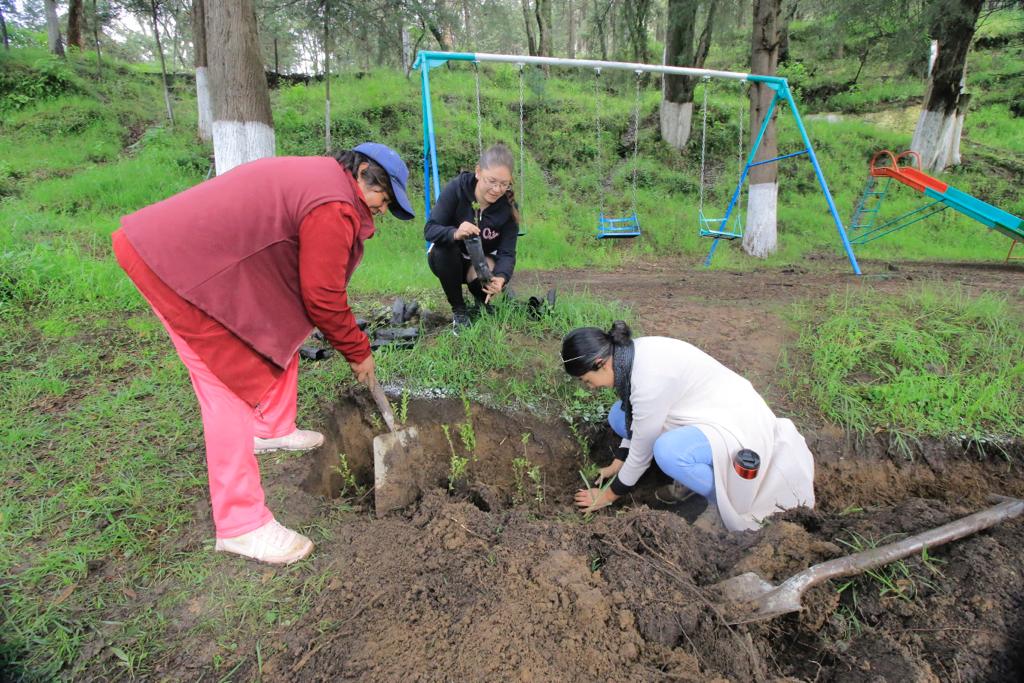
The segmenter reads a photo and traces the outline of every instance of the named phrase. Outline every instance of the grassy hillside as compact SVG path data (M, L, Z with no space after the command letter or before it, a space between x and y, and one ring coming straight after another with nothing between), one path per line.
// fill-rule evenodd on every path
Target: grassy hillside
M109 254L109 236L120 216L201 181L209 171L209 149L195 141L192 84L180 80L174 87L177 128L166 125L158 80L129 65L108 64L103 80L95 80L92 58L72 55L66 63L37 50L0 51L0 245L0 468L0 571L0 679L8 672L31 679L145 675L178 638L200 638L213 654L199 663L228 678L241 657L238 645L300 617L326 578L299 570L268 574L246 567L226 575L196 526L196 505L206 505L199 415L186 376L161 328ZM985 298L977 303L922 294L890 304L836 299L798 323L829 334L804 336L797 350L812 368L795 389L812 395L824 415L856 430L883 428L934 435L976 433L1019 436L1022 324L1004 300ZM609 75L597 104L591 74L554 73L549 80L530 70L525 81L526 183L518 189L528 234L520 243L520 278L532 269L601 267L673 255L697 265L708 245L697 236L698 135L684 155L664 149L657 135L657 84L642 92L637 207L646 235L629 243L605 244L592 239L599 208L621 213L630 203L629 115L633 104L631 79ZM382 377L457 394L484 390L492 401L591 419L600 400L563 381L550 341L571 325L606 323L629 312L605 302L560 297L559 315L538 326L510 313L463 336L426 339L415 351L377 354ZM858 90L804 103L808 127L844 220L853 209L874 149L907 147L924 83L908 76L882 81L883 65L873 65ZM964 164L942 179L1018 214L1024 213L1024 122L1010 116L1008 87L1022 62L1018 24L985 28L994 38L971 57L970 78L978 87L964 133ZM395 72L342 75L332 83L335 144L343 147L374 138L398 148L411 165L415 206L422 207L420 85ZM841 260L809 261L807 256L838 253L838 242L806 161L783 164L780 195L781 252L766 262L747 260L732 246L718 250L715 268L737 269L794 264L846 270ZM423 253L422 223L384 218L352 285L364 307L380 296L411 292L430 305L441 300ZM968 219L948 215L861 250L869 258L1001 261L1008 242ZM443 178L473 165L477 143L474 83L470 69L435 70L432 80ZM272 93L279 154L317 154L323 147L323 85L287 87ZM715 83L709 116L709 211L723 207L732 188L737 116L744 108L737 88ZM483 137L516 145L519 120L516 69L484 67L482 74ZM302 369L301 417L314 421L323 402L351 380L345 364L332 362ZM850 66L838 62L793 79L806 92ZM177 632L175 615L190 614L196 594L213 606ZM742 55L717 50L711 66L734 69ZM780 123L783 150L794 149L794 130ZM959 339L998 349L982 359ZM904 211L918 200L907 192L889 208ZM950 381L934 380L939 365Z

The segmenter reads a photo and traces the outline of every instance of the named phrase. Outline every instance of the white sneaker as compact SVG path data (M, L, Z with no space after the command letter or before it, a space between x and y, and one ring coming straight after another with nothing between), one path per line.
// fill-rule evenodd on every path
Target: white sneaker
M280 437L266 439L254 437L254 445L255 453L267 453L282 450L303 451L318 447L324 442L324 435L315 431L297 429L290 434Z
M258 528L236 537L216 540L215 551L229 552L270 564L285 565L293 563L304 558L314 549L314 545L310 539L278 523L275 518Z

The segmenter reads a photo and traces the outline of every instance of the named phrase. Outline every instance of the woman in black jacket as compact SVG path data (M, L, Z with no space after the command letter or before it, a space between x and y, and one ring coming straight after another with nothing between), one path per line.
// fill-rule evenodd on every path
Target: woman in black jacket
M424 230L425 239L432 243L428 253L428 263L431 270L439 279L453 313L453 330L457 335L460 329L470 324L461 286L465 283L479 306L488 307L491 298L499 293L510 283L515 265L519 218L511 186L514 160L510 150L501 143L492 146L483 153L474 172L463 172L446 185L431 211ZM488 282L482 282L471 262L465 240L479 237L492 277Z

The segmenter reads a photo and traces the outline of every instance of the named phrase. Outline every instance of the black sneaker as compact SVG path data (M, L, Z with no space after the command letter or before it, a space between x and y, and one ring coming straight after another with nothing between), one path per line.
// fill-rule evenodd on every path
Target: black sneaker
M471 325L471 319L465 310L453 311L452 330L454 335L459 336L460 332Z

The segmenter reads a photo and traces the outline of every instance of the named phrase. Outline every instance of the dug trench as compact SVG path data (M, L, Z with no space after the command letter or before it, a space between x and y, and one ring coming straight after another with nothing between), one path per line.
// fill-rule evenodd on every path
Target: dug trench
M823 584L804 594L804 611L767 621L728 626L709 586L726 577L753 570L774 584L813 564L940 525L989 505L990 494L1024 497L1020 444L985 449L957 443L920 442L912 454L894 452L879 436L862 443L831 428L803 431L816 455L817 507L778 514L756 532L729 533L690 523L702 509L694 499L677 506L658 503L653 492L667 479L650 471L628 504L583 517L570 504L587 457L605 465L612 451L606 428L580 435L562 421L496 411L454 400L411 400L406 419L420 430L429 482L410 508L378 518L372 511L372 438L383 431L368 398L355 391L330 408L325 419L328 441L318 451L267 469L266 488L290 523L327 528L311 566L329 577L304 618L270 635L279 645L246 674L266 681L353 680L394 681L621 681L797 680L1012 681L1024 676L1024 522L1019 518L858 578ZM466 458L465 475L450 484L452 456Z

